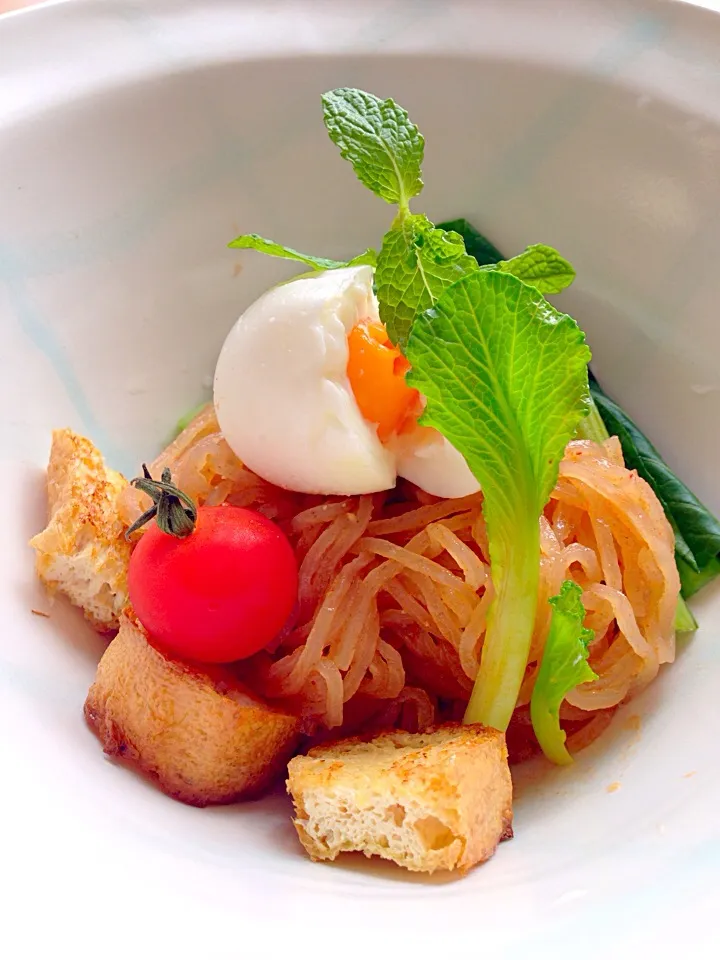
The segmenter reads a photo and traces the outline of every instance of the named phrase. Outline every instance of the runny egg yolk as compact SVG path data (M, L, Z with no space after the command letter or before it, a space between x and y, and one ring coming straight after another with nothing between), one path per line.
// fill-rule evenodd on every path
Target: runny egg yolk
M349 353L347 375L358 406L365 420L377 425L378 438L384 442L394 433L399 433L409 420L416 418L419 412L419 392L406 384L405 375L411 367L397 347L392 344L382 322L367 319L355 325L348 335Z

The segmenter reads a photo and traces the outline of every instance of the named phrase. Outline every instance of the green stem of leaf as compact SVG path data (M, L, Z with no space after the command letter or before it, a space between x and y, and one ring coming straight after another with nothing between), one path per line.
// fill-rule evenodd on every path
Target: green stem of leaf
M576 434L577 439L589 440L598 443L603 443L610 436L593 398L591 396L588 416L581 421L577 429Z
M490 610L479 670L465 716L466 723L480 723L502 731L506 729L516 705L518 695L526 668L535 619L538 593L540 555L538 521L537 515L530 514L523 518L519 517L513 536L513 542L502 563L493 565L500 573L496 578L496 595Z
M557 722L553 717L549 706L544 696L532 696L530 708L530 713L533 729L544 754L548 760L557 765L564 766L572 764L573 758L566 747L564 735L557 732Z

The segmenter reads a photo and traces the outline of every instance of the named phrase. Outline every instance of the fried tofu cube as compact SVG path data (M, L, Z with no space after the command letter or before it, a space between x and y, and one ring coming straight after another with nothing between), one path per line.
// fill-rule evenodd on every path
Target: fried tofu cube
M306 756L297 756L289 763L287 787L295 806L295 826L301 842L313 860L334 860L342 851L360 851L368 857L380 856L413 871L458 870L462 872L492 856L500 840L512 837L512 787L504 735L481 725L444 724L427 733L386 732L371 740L355 737L311 749Z
M121 617L120 631L104 653L85 703L85 717L99 738L107 754L131 763L155 781L167 795L196 806L227 803L257 795L281 774L299 739L299 720L291 714L270 707L238 681L229 669L222 667L195 667L167 657L149 643L139 623L130 615Z
M101 454L89 440L68 429L54 431L47 474L49 521L47 527L29 542L36 552L36 568L39 577L51 591L66 594L72 603L82 608L89 621L102 633L118 629L120 613L127 603L127 571L131 549L124 537L124 528L116 509L117 498L128 483L122 475L107 467Z

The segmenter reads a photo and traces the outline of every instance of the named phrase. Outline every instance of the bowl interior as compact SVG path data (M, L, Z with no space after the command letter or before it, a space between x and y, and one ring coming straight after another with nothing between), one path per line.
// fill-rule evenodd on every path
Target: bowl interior
M43 473L51 428L67 424L90 435L116 467L129 472L159 449L180 414L208 395L216 356L229 326L252 299L290 269L266 259L225 249L232 236L251 230L311 252L341 257L377 242L389 223L390 209L362 188L327 138L321 122L320 92L347 84L390 95L407 107L426 137L425 191L414 206L437 219L466 216L510 256L532 242L550 242L575 264L579 279L558 302L586 328L600 381L635 417L670 463L710 506L720 512L720 446L712 441L720 409L720 328L716 320L720 242L720 76L702 58L718 39L715 21L650 11L600 18L592 41L583 30L564 59L511 40L513 17L490 3L482 25L468 4L448 4L450 23L395 18L378 44L368 24L340 56L327 41L301 39L303 50L252 49L253 27L222 4L208 4L208 13L224 8L235 47L204 57L184 55L192 29L133 13L124 24L110 11L97 22L140 54L118 66L117 46L103 38L113 72L98 65L59 105L36 60L37 90L0 119L0 317L5 347L0 356L3 552L0 714L14 732L0 747L4 767L27 787L9 800L12 818L32 824L36 843L45 846L43 891L60 882L67 862L111 866L109 891L124 891L140 917L150 916L144 891L161 889L159 911L187 902L223 924L240 897L248 924L268 923L280 895L293 923L322 897L332 904L331 932L370 909L389 938L427 917L427 904L443 902L443 919L431 920L426 937L466 934L481 920L489 942L519 945L532 935L548 945L613 912L613 931L631 938L650 913L702 889L718 863L717 768L720 596L711 589L694 605L702 627L645 695L625 708L607 735L566 771L533 766L517 771L517 839L461 884L428 884L384 867L348 860L333 867L312 866L301 857L282 795L238 808L198 811L172 803L141 780L105 761L80 712L103 644L64 603L50 604L33 579L27 540L44 522ZM20 835L8 838L21 885L33 881ZM488 35L477 50L465 34L482 26ZM3 27L0 40L25 36L20 27ZM46 14L62 32L65 16L57 10ZM676 83L670 90L663 78L672 60ZM519 903L529 930L516 928Z

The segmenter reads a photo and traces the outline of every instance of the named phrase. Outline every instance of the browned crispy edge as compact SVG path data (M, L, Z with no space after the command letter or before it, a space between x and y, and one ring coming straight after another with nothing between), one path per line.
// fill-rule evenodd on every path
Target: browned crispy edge
M316 747L312 746L303 753L310 757L320 754L328 748L364 743L369 743L382 736L406 732L394 728L388 727L382 729L363 732L347 737L343 737L333 740L324 741ZM505 757L507 761L507 748L504 734L500 731L482 724L467 724L456 721L450 721L441 724L437 724L422 732L427 735L431 735L439 730L457 729L457 731L466 733L473 728L479 729L494 737L498 735L502 738L505 751ZM514 814L512 804L503 817L503 830L498 842L514 839L513 818Z
M263 773L241 790L227 793L202 792L179 790L168 782L155 770L144 763L136 747L115 722L106 723L104 711L96 709L88 696L84 705L84 717L89 727L98 738L105 754L113 760L118 760L154 784L167 796L191 806L202 808L211 805L225 805L245 800L255 799L266 791L280 776L295 751L299 736L290 741L286 750L282 752L264 769Z

